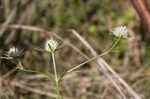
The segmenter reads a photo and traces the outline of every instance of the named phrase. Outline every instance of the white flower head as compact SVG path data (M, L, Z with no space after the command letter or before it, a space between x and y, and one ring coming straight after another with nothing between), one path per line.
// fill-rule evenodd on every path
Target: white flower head
M57 48L58 46L58 42L56 41L52 38L51 39L46 41L45 46L45 50L50 52L54 52Z
M123 36L121 37L126 38L128 37L128 31L126 27L127 26L121 26L117 27L112 31L115 36L119 37Z
M11 48L10 48L7 54L9 55L7 56L15 57L13 56L18 56L19 52L19 50L17 48L13 47Z

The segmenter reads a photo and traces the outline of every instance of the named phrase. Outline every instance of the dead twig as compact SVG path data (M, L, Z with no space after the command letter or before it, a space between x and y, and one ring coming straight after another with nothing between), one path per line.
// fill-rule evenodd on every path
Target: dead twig
M27 85L22 84L17 81L12 81L9 83L13 86L21 88L32 92L37 93L41 95L43 95L55 98L57 97L57 95L46 91L34 88L26 86Z
M1 77L3 78L3 79L8 77L13 73L16 71L17 67L13 68L13 69L9 71Z
M142 22L143 22L146 27L148 32L150 33L150 17L148 4L146 0L131 0L132 3L137 12L140 17Z
M0 81L1 79L2 83L12 85L10 86L18 87L25 90L33 92L38 94L43 95L50 97L56 98L58 96L56 94L48 92L49 91L45 91L40 89L30 87L22 83L19 82L21 81L11 81L3 79L0 77ZM64 97L64 99L70 99L68 97Z

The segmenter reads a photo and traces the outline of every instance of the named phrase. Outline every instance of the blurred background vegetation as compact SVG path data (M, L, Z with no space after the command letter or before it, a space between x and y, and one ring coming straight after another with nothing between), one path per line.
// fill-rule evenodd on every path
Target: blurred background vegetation
M126 40L122 40L117 48L110 54L103 57L122 78L144 99L149 99L150 95L150 60L150 52L149 39L144 40L142 34L149 34L142 28L140 19L133 6L130 0L0 0L0 54L1 56L7 52L10 48L14 46L18 48L23 51L23 55L20 58L26 68L37 70L43 72L49 72L53 73L52 62L50 57L45 53L39 52L33 49L36 48L43 48L45 41L51 37L53 37L60 43L66 45L60 50L56 54L56 61L58 72L59 74L66 70L88 59L86 57L93 57L89 51L68 29L73 29L77 31L82 37L86 39L99 54L105 51L109 47L113 40L113 36L111 32L114 27L122 25L126 25L129 30L129 36L131 39ZM0 60L0 95L1 99L55 99L56 94L55 91L55 85L40 75L36 75L31 73L27 73L21 72L16 70L13 64L6 60ZM120 99L119 93L117 92L112 84L98 68L95 63L96 62L91 62L72 74L65 77L62 83L61 91L63 95L67 99ZM127 95L128 99L132 99L129 93L123 88L123 92ZM40 29L43 31L37 31Z

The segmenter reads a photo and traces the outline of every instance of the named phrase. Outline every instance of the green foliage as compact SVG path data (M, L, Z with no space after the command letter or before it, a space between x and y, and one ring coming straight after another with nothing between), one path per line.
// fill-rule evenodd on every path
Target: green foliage
M96 25L93 24L89 26L89 30L90 34L95 35L97 30L97 29Z

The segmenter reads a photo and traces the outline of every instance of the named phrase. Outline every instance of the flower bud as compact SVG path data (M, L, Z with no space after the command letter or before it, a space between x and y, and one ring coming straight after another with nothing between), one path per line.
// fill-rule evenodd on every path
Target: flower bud
M45 46L45 50L51 52L52 53L57 49L58 45L57 41L55 41L52 37L51 39L46 41Z
M9 55L7 56L14 57L18 56L19 52L19 50L17 48L13 47L11 48L10 48L7 54Z

